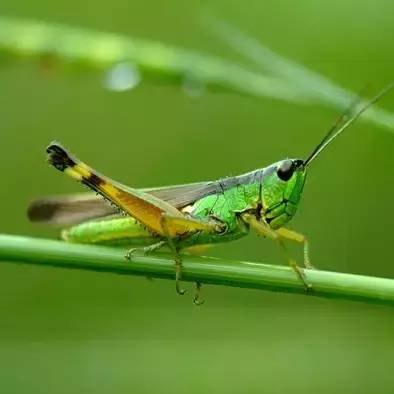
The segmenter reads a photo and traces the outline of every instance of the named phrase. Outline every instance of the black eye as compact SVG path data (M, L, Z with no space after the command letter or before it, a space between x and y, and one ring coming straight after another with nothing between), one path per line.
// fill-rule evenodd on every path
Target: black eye
M292 176L295 169L294 162L291 160L284 160L284 161L280 163L277 169L277 174L280 179L284 181L288 181Z

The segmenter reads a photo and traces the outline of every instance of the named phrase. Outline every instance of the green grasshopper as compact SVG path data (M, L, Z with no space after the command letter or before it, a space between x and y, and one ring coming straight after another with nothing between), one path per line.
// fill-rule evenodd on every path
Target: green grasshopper
M358 101L348 108L332 127L306 160L298 159L286 159L245 174L220 180L149 189L137 189L128 187L103 176L73 156L58 143L52 142L47 149L49 164L87 186L105 199L99 198L95 195L84 195L37 200L30 205L28 213L31 220L73 226L64 230L61 235L65 241L76 243L119 245L129 248L125 258L130 259L136 252L149 253L166 246L172 251L175 263L175 281L177 294L185 294L180 285L182 266L181 251L200 246L231 241L247 235L251 229L263 236L278 242L288 262L307 290L311 288L304 271L288 253L284 241L289 240L304 244L304 267L313 269L309 256L309 244L306 236L282 227L294 217L300 201L308 168L315 158L340 134L368 108L382 97L393 85L393 83L359 109L360 105ZM200 284L197 283L197 291L194 301L200 304L199 295Z

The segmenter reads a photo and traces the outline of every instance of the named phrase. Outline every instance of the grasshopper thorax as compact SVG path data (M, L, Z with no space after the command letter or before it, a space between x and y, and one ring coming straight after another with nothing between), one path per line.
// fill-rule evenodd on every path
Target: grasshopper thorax
M263 173L261 195L262 204L261 217L269 224L271 228L276 229L282 226L292 219L296 212L301 196L306 177L306 168L303 160L297 159L286 159L271 165L264 169Z

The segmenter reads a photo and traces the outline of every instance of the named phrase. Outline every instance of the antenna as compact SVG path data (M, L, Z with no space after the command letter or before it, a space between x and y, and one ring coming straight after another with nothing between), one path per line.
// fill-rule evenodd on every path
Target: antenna
M355 111L362 101L360 96L357 96L356 98L339 118L333 126L329 130L322 140L312 152L309 157L305 160L304 164L305 168L337 137L347 128L353 123L369 108L378 101L394 87L394 80L382 90L373 98L369 101L356 112Z

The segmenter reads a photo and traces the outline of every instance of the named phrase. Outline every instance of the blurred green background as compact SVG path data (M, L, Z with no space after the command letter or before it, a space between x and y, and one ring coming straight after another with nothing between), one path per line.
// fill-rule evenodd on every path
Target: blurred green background
M173 282L78 271L0 264L0 393L206 393L312 393L394 393L394 314L392 308L240 289L206 286L204 295L207 301L202 308L192 306L191 291L184 297L176 297ZM24 213L29 201L41 195L78 192L81 188L45 164L45 146L53 139L59 140L100 171L136 187L192 182L241 173L289 156L306 157L338 115L336 111L316 106L303 106L266 99L259 99L226 93L208 93L193 98L179 87L144 82L130 92L116 93L103 89L101 74L71 74L44 70L32 62L9 62L0 67L0 108L2 192L0 209L2 232L56 238L56 231L29 224ZM239 60L222 42L216 40L200 20L207 13L224 19L280 53L307 66L358 92L368 82L372 95L393 78L394 56L394 3L389 0L365 1L251 1L244 3L232 0L190 1L177 0L133 2L123 1L26 1L1 0L0 13L47 20L144 37ZM316 161L310 171L302 204L292 227L310 236L312 260L318 268L394 278L393 251L393 133L361 121L350 129ZM282 256L274 243L252 237L214 248L210 253L222 257L283 264ZM394 112L394 94L390 94L379 105ZM293 250L301 258L299 247Z

